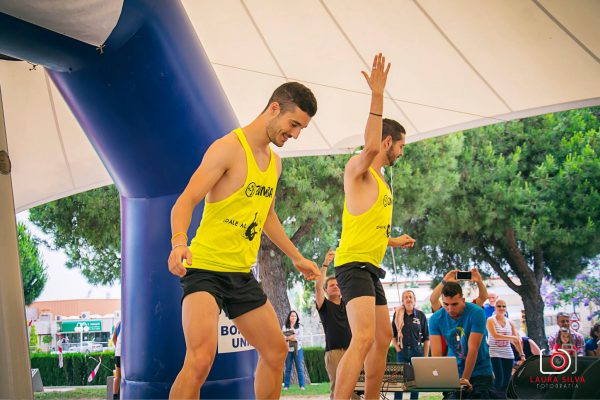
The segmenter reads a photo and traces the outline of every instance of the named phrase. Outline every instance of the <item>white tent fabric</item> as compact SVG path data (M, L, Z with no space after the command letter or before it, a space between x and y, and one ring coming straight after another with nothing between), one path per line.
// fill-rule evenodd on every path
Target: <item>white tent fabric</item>
M307 0L299 2L268 0L183 0L184 5L240 123L250 122L264 106L273 89L287 80L301 81L313 90L319 103L319 112L298 139L277 150L283 157L347 152L360 145L370 99L367 85L359 71L368 68L375 53L382 51L392 64L386 92L385 116L398 120L406 127L408 143L465 129L543 113L600 104L600 0L492 0L484 2L473 0L436 1L430 0ZM57 198L111 183L110 178L59 94L40 68L33 71L27 63L0 61L0 85L13 172L14 194L17 212Z
M47 29L92 45L99 46L105 42L116 25L122 10L124 0L0 0L0 7L1 12Z

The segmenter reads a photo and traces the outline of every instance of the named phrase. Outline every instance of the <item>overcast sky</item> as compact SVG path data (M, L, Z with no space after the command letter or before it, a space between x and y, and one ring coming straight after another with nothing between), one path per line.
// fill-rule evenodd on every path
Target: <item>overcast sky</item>
M47 268L48 279L43 292L35 301L52 300L59 300L93 298L107 298L116 299L121 298L121 290L120 283L112 286L96 286L90 285L78 270L65 268L67 258L64 253L50 250L45 245L40 245L39 248ZM26 223L30 231L37 237L46 240L50 239L34 225L28 221L28 212L22 212L17 215L17 220Z

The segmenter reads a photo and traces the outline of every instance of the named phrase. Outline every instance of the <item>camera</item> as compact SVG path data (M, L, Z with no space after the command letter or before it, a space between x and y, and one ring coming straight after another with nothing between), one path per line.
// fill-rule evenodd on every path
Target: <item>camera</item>
M471 280L472 278L472 273L469 271L457 271L456 274L456 280Z

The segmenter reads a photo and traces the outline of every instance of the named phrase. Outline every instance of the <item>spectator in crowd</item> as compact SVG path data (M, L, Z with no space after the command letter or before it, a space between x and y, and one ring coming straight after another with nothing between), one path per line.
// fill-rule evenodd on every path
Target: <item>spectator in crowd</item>
M120 390L121 368L121 336L121 321L118 321L114 328L112 337L112 341L115 346L115 354L114 359L115 365L113 385L113 399L120 399Z
M349 345L351 340L351 332L347 316L345 303L341 297L341 293L336 280L335 276L331 276L326 279L328 265L333 261L335 254L334 250L330 250L327 254L321 268L321 273L316 283L315 290L316 305L322 325L324 329L326 346L325 347L325 365L330 383L330 398L333 399L338 364Z
M569 328L561 327L556 337L552 350L554 352L560 349L567 351L569 354L574 355L577 353L577 348L575 344L574 339L571 334Z
M559 327L559 331L555 334L549 337L548 344L550 349L554 349L557 341L561 333L561 328L566 328L571 336L570 341L573 345L576 351L577 355L584 356L585 341L582 335L577 332L570 329L570 317L568 313L564 312L559 312L557 315L557 323Z
M284 390L289 390L292 368L292 363L294 363L296 368L300 389L305 391L305 383L303 365L303 351L300 338L302 335L302 330L297 312L293 310L288 314L285 324L282 327L286 342L288 343L288 354L285 362L284 385Z
M487 318L491 317L496 311L495 305L498 298L497 294L493 292L489 292L488 295L488 303L484 305L483 306ZM505 315L508 319L509 316L507 311L505 309Z
M503 299L496 299L495 304L496 311L492 316L487 319L487 329L489 333L489 350L494 376L494 388L499 390L505 392L509 383L513 366L513 362L515 358L511 346L511 342L517 349L519 357L518 365L523 362L526 358L522 347L522 343L514 323L505 317L506 303Z
M448 282L457 282L456 277L456 273L460 271L457 268L448 272L439 284L434 289L430 297L430 302L433 313L442 308L440 298L444 284ZM488 292L477 268L470 269L472 277L470 281L476 283L478 287L478 298L473 299L473 303L484 308L484 304L488 297Z
M586 340L585 347L586 355L594 357L600 357L599 342L600 344L600 323L595 323L590 332L590 339Z
M427 320L425 314L421 311L415 308L416 300L415 293L411 290L405 290L402 294L402 306L395 311L392 321L393 338L392 341L396 351L396 361L411 364L411 357L429 357L429 334ZM411 392L411 399L418 399L420 393L416 392ZM402 399L402 392L395 392L395 399Z
M440 298L444 284L447 282L457 282L456 277L456 273L460 270L455 269L448 272L439 284L434 289L430 297L430 303L432 308L432 312L435 312L442 308ZM478 287L478 297L473 300L473 303L482 307L488 297L488 292L477 268L472 268L471 271L472 275L471 282L475 282ZM442 355L447 356L447 345L443 336L441 337L442 349Z
M429 330L432 356L437 357L442 355L441 339L443 336L448 344L448 355L456 357L460 379L460 384L465 386L470 392L470 398L490 398L489 390L492 385L493 378L488 346L484 338L487 334L485 313L482 308L474 304L465 302L461 286L456 282L446 282L442 289L442 300L443 308L431 316L429 322Z

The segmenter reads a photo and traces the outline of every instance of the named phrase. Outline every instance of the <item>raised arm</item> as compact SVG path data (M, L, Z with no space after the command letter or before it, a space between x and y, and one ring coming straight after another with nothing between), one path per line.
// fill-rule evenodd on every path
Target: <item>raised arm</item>
M383 97L388 73L390 68L390 63L385 68L385 57L380 53L374 57L372 69L370 76L366 71L361 71L367 82L371 90L371 100L370 111L365 130L364 141L365 141L363 150L358 156L354 157L348 162L346 170L347 178L356 179L364 175L368 170L374 159L380 151L381 143L383 104Z
M471 270L472 276L471 280L477 284L478 288L478 296L474 303L483 308L484 303L488 298L488 294L487 289L477 268L472 268Z
M187 273L183 263L184 258L189 266L192 261L192 255L188 247L187 233L191 219L192 213L196 205L205 198L207 194L228 170L230 166L231 159L229 155L231 151L226 139L222 138L213 143L206 152L200 165L191 178L188 184L173 206L171 213L171 221L172 237L171 241L172 249L168 261L169 271L175 275L182 277Z
M446 274L442 280L434 289L430 297L430 303L432 308L432 312L435 312L441 308L440 298L444 284L444 282L449 282L456 281L455 277L458 270L455 269L450 271Z
M327 270L329 265L333 259L335 255L335 250L329 250L326 255L321 268L321 273L317 280L315 284L315 297L317 309L320 309L325 299L324 282L327 274Z

